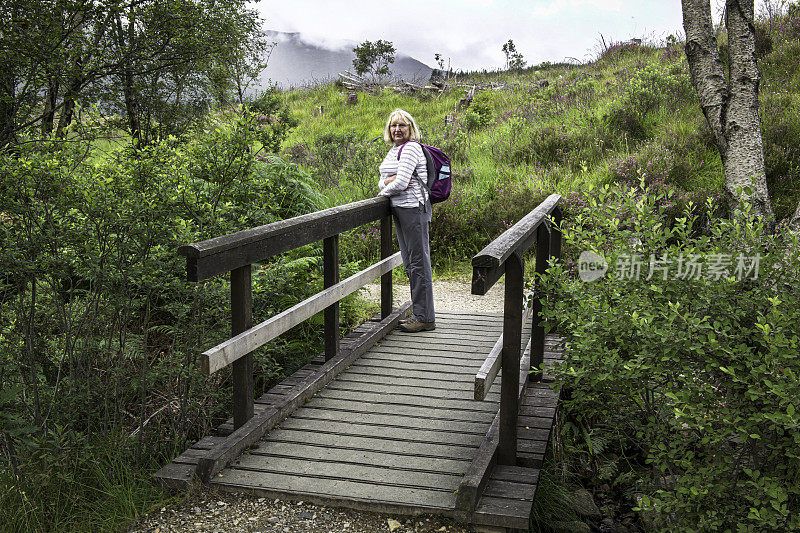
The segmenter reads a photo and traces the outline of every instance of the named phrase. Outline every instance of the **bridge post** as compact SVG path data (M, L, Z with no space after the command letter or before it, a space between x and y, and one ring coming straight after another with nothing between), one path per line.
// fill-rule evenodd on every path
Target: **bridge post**
M323 239L323 266L324 288L331 287L340 281L339 268L339 234ZM337 301L324 310L325 361L327 361L335 357L339 350L339 302Z
M245 424L254 415L253 354L249 353L233 362L232 367L233 389L233 408L234 430ZM247 265L231 270L231 306L232 312L231 333L234 337L252 327L252 298L251 265Z
M537 279L534 288L532 307L531 357L531 375L529 376L532 381L540 381L543 373L539 370L543 362L545 339L545 332L542 320L541 290ZM544 274L547 268L550 255L552 242L548 225L543 222L537 229L536 256L536 262L535 273Z
M524 261L521 255L515 252L505 260L505 290L502 356L502 367L499 431L498 464L515 466L517 459L517 418L519 406L519 394L520 350L522 327L524 280L523 282Z
M562 233L560 227L562 220L562 212L559 206L553 209L553 222L550 226L551 231L550 246L550 256L555 258L557 260L561 260L561 253Z
M391 271L381 277L381 318L384 319L392 312L393 304L392 272ZM392 255L392 215L381 218L380 240L381 238L380 251L380 259L386 259Z

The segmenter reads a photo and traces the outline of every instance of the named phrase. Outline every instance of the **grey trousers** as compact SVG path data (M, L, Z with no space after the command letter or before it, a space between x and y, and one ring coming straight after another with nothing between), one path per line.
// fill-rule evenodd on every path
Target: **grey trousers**
M410 281L413 317L420 322L435 322L429 235L429 228L432 212L430 205L425 206L421 204L415 208L392 207L398 241L405 269Z

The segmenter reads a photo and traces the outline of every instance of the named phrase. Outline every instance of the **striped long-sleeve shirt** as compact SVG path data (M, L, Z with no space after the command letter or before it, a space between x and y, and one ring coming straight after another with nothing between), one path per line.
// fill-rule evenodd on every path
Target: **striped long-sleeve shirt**
M427 193L418 179L411 177L415 169L422 183L427 183L427 171L426 160L421 145L417 142L409 142L404 145L399 161L397 157L399 146L392 146L379 168L380 172L379 188L381 189L380 195L389 197L393 207L415 207L427 200ZM385 182L387 177L396 174L395 180L386 186Z

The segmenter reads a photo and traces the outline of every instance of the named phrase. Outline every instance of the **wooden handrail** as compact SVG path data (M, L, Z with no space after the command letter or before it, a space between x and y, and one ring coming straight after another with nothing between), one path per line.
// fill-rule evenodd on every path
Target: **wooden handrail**
M524 263L523 254L536 243L536 273L544 274L550 258L560 258L561 248L560 222L562 215L558 206L561 196L554 193L517 223L488 245L472 259L473 271L472 294L484 295L505 273L503 333L476 377L475 388L475 397L484 396L497 372L502 369L499 429L498 463L508 465L516 465L517 431L517 416L519 405L519 386L521 372L527 372L527 360L525 369L520 369L522 329L527 319L527 312L523 318ZM529 367L538 369L533 376L536 380L541 379L540 368L543 362L544 344L544 328L541 322L542 309L538 287L534 287L530 311L532 318ZM550 215L555 223L550 223Z
M500 370L503 341L503 335L501 334L487 357L481 367L476 374L474 384L474 400L483 401L487 396L496 377ZM522 321L527 322L531 315L532 308L528 307ZM526 349L530 348L530 338L528 340Z
M561 196L557 194L552 194L545 200L513 226L507 230L472 258L473 271L472 286L472 293L478 295L484 295L497 281L503 274L506 260L514 254L521 255L536 242L538 227L546 220L548 216L557 212L560 220L560 213L558 206Z
M286 310L210 349L202 354L201 362L204 373L211 374L258 348L336 302L358 290L367 284L402 264L401 254L398 252L393 255L314 295Z
M186 257L188 281L199 281L231 271L231 339L203 353L201 364L205 373L211 373L229 364L233 366L233 406L234 430L240 428L254 416L253 359L252 351L324 309L325 349L326 362L332 360L339 351L339 301L376 278L381 276L381 317L385 320L392 312L392 269L402 263L399 253L392 255L392 227L390 201L386 198L376 197L339 206L179 247L178 253ZM252 328L252 265L281 253L323 240L323 257L324 289L306 300ZM381 220L380 262L343 281L339 282L339 234L376 220Z
M503 341L503 335L501 334L480 368L476 374L474 385L474 400L483 401L488 393L496 377L500 370Z
M388 198L376 197L319 211L191 244L179 247L178 254L185 256L187 260L187 276L189 281L201 281L215 275L222 274L240 267L263 261L275 255L334 236L367 223L390 216L390 204Z

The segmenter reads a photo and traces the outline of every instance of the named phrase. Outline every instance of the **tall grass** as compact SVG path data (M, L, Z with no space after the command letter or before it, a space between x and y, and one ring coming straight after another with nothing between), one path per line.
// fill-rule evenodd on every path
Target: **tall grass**
M450 90L438 96L405 95L386 90L378 94L359 93L357 105L346 105L347 91L335 83L289 94L292 110L301 121L285 146L300 143L310 145L327 134L346 132L362 144L374 139L375 154L388 149L380 139L386 115L397 106L412 112L422 127L424 142L442 147L453 159L454 187L478 209L477 217L452 221L471 244L458 251L469 256L486 236L484 230L495 218L492 192L498 184L507 182L529 190L533 199L548 191L564 195L588 193L599 185L622 180L615 170L617 161L628 159L656 164L665 171L664 185L698 201L722 191L724 181L720 157L692 86L681 43L674 40L659 44L613 43L601 50L596 60L585 65L546 65L516 73L483 73L460 77ZM776 25L770 48L762 47L761 69L764 75L761 94L767 173L774 207L779 217L789 216L800 195L800 118L800 77L795 60L800 49L792 25ZM364 163L358 188L344 182L326 191L330 205L377 193L377 163L371 167ZM475 85L480 87L470 108L459 109L456 104ZM454 251L442 249L433 255L452 258ZM323 105L325 113L314 116L312 109ZM443 206L434 207L454 215L456 210ZM445 115L455 119L445 126ZM309 173L320 172L310 163Z
M121 531L127 528L142 515L159 506L167 505L171 497L152 483L152 474L172 453L157 454L147 457L137 456L135 440L122 436L79 443L71 442L75 434L69 436L63 427L59 441L62 446L56 449L52 443L42 440L39 454L48 454L48 461L36 462L35 454L27 464L18 465L24 472L27 482L22 486L10 470L0 470L0 508L3 512L0 530L21 533L34 531L87 532ZM43 464L49 465L49 470L41 470Z
M333 132L352 132L367 140L382 136L386 120L390 112L396 108L403 108L414 116L424 134L444 123L444 116L453 109L458 98L456 93L446 94L439 98L432 96L423 99L386 89L377 94L362 92L358 93L358 104L348 105L346 101L349 93L336 83L331 84L304 91L293 91L286 94L293 113L302 124L289 135L284 145L288 146ZM324 109L321 114L315 115L313 110L320 106Z
M285 143L285 150L304 154L296 160L323 185L329 206L377 194L377 163L388 148L381 139L386 117L393 108L402 107L416 117L426 143L442 147L453 159L455 200L435 207L433 260L455 266L457 255L465 260L536 204L517 205L512 209L497 203L511 201L534 202L555 191L566 196L576 191L590 191L598 185L619 179L613 172L614 161L630 157L660 161L669 168L666 179L681 190L716 190L722 186L720 159L699 128L699 110L683 57L661 46L609 46L593 64L480 75L461 80L441 95L408 95L385 90L378 94L359 93L357 105L346 104L348 92L335 83L286 95L300 124ZM341 171L330 170L331 157L321 158L325 143L340 143L339 152L348 152L361 163L357 173L347 169L348 162L340 162ZM475 85L480 86L470 107L458 109L458 101ZM500 190L515 190L516 198L498 198ZM322 114L313 112L322 105Z

